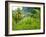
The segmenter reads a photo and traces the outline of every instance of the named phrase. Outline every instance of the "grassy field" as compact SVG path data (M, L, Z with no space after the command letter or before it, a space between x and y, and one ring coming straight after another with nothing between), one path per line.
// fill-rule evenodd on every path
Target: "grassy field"
M12 15L12 30L31 30L40 29L40 16L37 14L36 14L32 16L28 16L23 18L16 23L15 17L15 13L13 17Z

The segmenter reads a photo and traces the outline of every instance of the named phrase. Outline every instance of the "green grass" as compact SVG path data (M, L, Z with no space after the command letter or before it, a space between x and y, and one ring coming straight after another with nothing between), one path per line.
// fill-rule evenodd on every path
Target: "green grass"
M40 20L36 18L30 17L26 17L21 20L16 24L16 22L13 18L12 25L12 29L15 30L29 30L40 29Z

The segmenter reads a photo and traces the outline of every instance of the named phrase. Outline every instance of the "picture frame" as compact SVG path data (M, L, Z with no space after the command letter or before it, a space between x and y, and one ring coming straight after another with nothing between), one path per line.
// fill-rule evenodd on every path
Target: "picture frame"
M18 35L37 35L37 34L45 34L45 3L41 3L41 2L22 2L22 1L5 1L5 36L18 36ZM13 26L12 23L14 24L13 18L12 18L12 15L13 13L12 10L17 10L18 7L20 8L20 10L24 11L24 13L25 15L28 16L26 15L26 11L31 11L34 10L37 11L39 9L40 10L40 16L39 16L40 19L39 18L37 22L39 22L39 23L37 23L37 25L38 27L34 27L33 26L31 28L26 27L29 24L26 24L26 26L24 25L25 27L23 28L21 27L21 24L20 27L18 26L19 27L17 31L17 27L15 25ZM34 21L33 23L34 23L34 25L36 25L34 22L35 22L34 20L37 20L35 19L33 20L33 18L32 18L33 17L33 14L31 18L32 18L32 20ZM16 25L18 25L18 23L17 23L18 21L16 22ZM31 30L36 28L36 30ZM38 24L41 24L38 26ZM14 29L14 26L15 26L15 29ZM26 17L24 16L24 18ZM26 28L28 29L26 30ZM25 9L28 9L28 10ZM38 17L35 17L38 18ZM28 20L29 23L29 20ZM33 25L32 23L31 24ZM30 9L30 8L32 8ZM31 9L33 9L31 10ZM28 14L28 12L27 13ZM23 24L24 24L25 22ZM41 26L39 27L39 26ZM31 28L33 28L31 29ZM13 31L12 30L13 29ZM23 8L23 9L22 8ZM39 12L38 12L39 13ZM16 14L16 13L15 13ZM37 15L36 15L37 16ZM26 20L26 19L25 19ZM40 20L40 21L39 20ZM13 22L12 21L13 21ZM31 22L31 21L30 21ZM23 25L22 25L23 26ZM30 26L30 25L29 26ZM25 28L25 29L24 28ZM37 29L38 29L38 30ZM41 30L40 30L41 29ZM15 32L16 31L16 32Z

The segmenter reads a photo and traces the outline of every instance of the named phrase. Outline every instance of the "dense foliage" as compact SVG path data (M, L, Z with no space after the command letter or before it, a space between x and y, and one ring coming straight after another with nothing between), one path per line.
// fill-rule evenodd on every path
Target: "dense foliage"
M24 9L20 10L20 8L17 8L17 10L13 10L12 13L12 29L15 30L31 30L32 28L32 30L36 29L40 29L40 8L35 7L37 8L33 7L35 8L31 7L21 7Z

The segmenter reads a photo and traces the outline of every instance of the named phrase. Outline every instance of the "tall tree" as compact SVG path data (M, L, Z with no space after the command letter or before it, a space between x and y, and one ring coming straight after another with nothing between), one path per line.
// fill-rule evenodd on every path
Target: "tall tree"
M20 8L17 8L15 17L16 23L20 21L18 20L21 20L21 12Z

